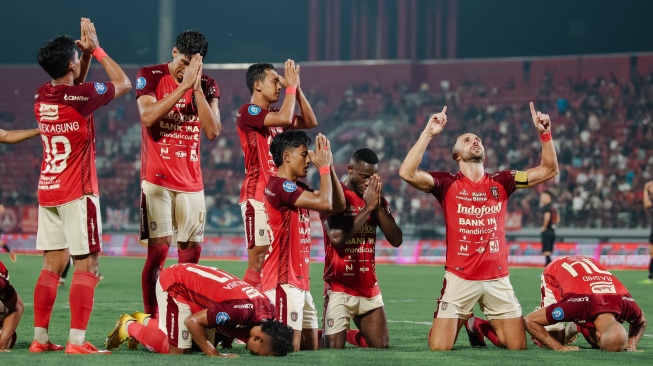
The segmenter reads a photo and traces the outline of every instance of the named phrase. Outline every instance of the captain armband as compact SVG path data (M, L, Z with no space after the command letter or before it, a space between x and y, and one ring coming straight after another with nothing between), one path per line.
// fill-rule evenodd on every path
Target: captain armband
M519 189L528 188L528 179L527 172L523 171L516 171L515 174L515 178L516 188Z

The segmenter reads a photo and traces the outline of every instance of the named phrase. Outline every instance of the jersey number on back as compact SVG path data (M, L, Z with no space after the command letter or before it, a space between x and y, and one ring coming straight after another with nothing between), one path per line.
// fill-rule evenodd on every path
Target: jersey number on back
M560 266L568 271L572 277L578 276L578 272L572 267L575 265L580 265L584 270L586 274L590 275L594 273L592 270L596 271L595 272L607 275L612 275L609 271L600 270L594 263L585 259L584 259L570 263L565 263Z
M71 145L67 137L59 135L53 136L48 142L48 137L44 135L41 135L45 149L45 161L46 165L42 173L44 174L48 173L55 174L61 173L67 166L67 160L71 152Z

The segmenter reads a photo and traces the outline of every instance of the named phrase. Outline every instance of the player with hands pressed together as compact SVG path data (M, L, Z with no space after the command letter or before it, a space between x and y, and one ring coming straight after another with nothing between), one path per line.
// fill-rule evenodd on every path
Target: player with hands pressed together
M430 141L442 132L447 123L446 108L431 117L419 138L406 157L400 168L400 176L413 187L436 196L442 207L445 218L447 251L442 295L438 300L431 331L429 335L429 347L433 350L451 350L461 326L466 325L472 346L485 346L484 335L496 345L509 349L524 349L526 345L525 331L520 304L516 298L509 280L508 261L508 249L505 237L505 216L507 199L516 189L533 187L552 178L559 172L556 154L551 137L551 125L549 116L536 111L530 103L531 117L542 141L542 157L540 165L527 171L506 170L491 174L484 171L485 151L480 137L468 132L461 134L456 140L452 149L452 157L459 165L460 171L456 173L420 171L418 167ZM477 301L490 322L469 315Z

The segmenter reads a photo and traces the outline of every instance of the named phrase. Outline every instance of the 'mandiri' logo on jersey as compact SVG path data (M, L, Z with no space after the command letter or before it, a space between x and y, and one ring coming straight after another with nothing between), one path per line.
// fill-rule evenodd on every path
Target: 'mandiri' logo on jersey
M136 89L139 90L143 89L146 85L146 79L143 77L139 77L137 80L136 85Z
M261 108L259 106L255 105L250 105L248 108L248 112L252 115L254 116L259 114L261 112Z
M107 88L106 84L98 82L96 82L95 81L94 86L98 94L103 94L106 92Z

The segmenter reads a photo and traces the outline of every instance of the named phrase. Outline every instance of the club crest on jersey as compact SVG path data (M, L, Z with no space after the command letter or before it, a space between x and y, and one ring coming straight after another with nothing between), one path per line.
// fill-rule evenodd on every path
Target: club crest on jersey
M553 319L559 321L563 319L564 317L564 312L562 308L558 307L554 309L551 314Z
M146 79L143 77L139 77L137 80L136 85L136 89L138 90L142 90L146 85Z
M292 311L290 317L293 322L296 322L298 319L298 312L294 311Z
M182 336L183 340L188 340L189 336L189 331L187 330L183 330L182 332Z
M250 105L248 108L248 110L249 114L254 116L258 115L261 111L261 109L259 106L255 105Z
M155 221L151 221L150 224L150 228L152 231L156 231L157 227L157 223Z
M293 182L286 180L283 184L283 188L286 192L290 193L294 192L297 188L297 185Z
M95 90L96 90L98 94L103 94L107 91L107 87L106 84L98 82L95 82L94 84Z
M442 302L441 304L441 308L444 312L448 307L448 303L446 302Z
M228 323L230 319L229 315L225 312L219 312L216 316L216 323L219 325L224 325Z
M494 186L490 187L490 192L495 199L498 199L499 197L498 187Z
M327 326L330 328L334 326L334 319L332 318L328 318L327 321Z

